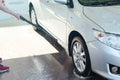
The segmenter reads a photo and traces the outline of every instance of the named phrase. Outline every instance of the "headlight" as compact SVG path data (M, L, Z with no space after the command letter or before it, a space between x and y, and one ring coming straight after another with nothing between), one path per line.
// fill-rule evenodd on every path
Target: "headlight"
M120 35L106 32L98 31L100 30L93 29L94 33L94 34L97 39L98 40L103 43L115 49L120 50Z

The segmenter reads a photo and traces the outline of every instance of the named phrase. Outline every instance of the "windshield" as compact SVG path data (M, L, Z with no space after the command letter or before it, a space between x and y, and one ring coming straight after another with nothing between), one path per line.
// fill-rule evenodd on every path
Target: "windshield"
M101 6L99 5L106 6L115 5L119 5L120 4L120 0L78 0L80 3L86 6Z

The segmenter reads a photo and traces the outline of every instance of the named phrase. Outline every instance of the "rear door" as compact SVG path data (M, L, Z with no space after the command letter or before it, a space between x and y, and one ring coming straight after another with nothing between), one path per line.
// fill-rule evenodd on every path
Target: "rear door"
M40 2L41 2L46 6L42 9L44 9L43 12L44 19L43 23L45 24L43 24L48 31L56 38L59 40L61 41L59 42L66 43L66 34L67 30L66 21L68 13L68 7L65 5L58 3L57 3L53 0L40 0Z

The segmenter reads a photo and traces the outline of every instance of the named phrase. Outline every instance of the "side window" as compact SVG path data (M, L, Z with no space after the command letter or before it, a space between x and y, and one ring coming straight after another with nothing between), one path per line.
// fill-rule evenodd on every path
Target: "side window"
M114 3L117 1L118 2L120 0L78 0L80 3L86 6L97 5L101 4L105 4L106 2L111 3L109 2Z
M85 5L89 4L90 0L78 0L80 4ZM94 0L94 1L95 1L96 0Z

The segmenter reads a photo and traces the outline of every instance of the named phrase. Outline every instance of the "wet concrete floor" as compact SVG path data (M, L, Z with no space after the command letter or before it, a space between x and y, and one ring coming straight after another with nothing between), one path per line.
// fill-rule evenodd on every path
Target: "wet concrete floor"
M45 37L44 38L50 42L59 52L59 53L48 54L48 55L33 56L21 58L11 59L3 61L3 64L11 66L10 67L10 71L5 73L0 74L0 80L101 80L105 80L105 79L95 74L95 75L90 78L86 78L86 79L84 77L84 79L75 74L73 64L71 59L72 58L68 56L65 51L64 48L61 47L56 41L46 34L45 33L38 30L37 32L41 35Z
M9 72L8 72L1 74L0 75L0 80L106 80L101 77L97 75L93 76L92 78L86 79L80 78L80 77L75 75L74 73L74 69L72 61L70 57L69 57L64 53L56 53L49 55L33 56L23 58L11 59L4 61L3 60L3 64L9 65L10 67L10 68Z

